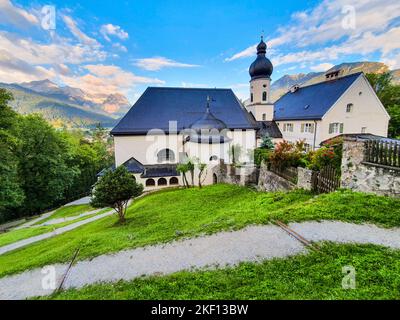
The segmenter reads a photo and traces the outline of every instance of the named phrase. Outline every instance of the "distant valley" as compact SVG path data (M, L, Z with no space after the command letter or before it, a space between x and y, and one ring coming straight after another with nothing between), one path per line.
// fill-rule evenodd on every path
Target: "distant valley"
M0 88L5 88L13 93L14 99L10 104L17 112L22 114L39 113L41 114L56 127L64 126L85 128L94 126L99 123L105 127L110 127L114 126L120 117L129 109L130 105L126 97L120 94L102 95L91 95L79 89L66 86L62 87L48 80L43 80L17 84L10 84L0 83Z

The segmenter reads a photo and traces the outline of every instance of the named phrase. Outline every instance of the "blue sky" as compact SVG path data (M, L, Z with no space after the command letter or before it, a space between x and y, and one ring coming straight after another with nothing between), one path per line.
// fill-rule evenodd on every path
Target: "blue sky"
M248 68L255 56L255 46L258 42L262 31L269 47L267 54L275 66L273 81L286 74L325 70L337 63L365 60L386 62L391 68L400 68L400 0L388 0L262 1L95 1L21 1L0 0L0 82L22 82L48 78L58 83L80 88L92 94L122 92L133 103L147 86L231 87L240 98L246 98L248 93ZM41 9L50 4L55 7L56 30L43 29L43 19L49 16Z

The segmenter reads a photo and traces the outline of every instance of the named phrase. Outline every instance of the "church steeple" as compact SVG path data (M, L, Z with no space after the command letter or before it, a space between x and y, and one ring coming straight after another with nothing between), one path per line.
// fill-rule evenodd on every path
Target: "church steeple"
M249 73L250 75L252 80L258 78L269 78L272 74L273 70L273 66L271 62L268 58L265 57L267 46L263 39L263 36L261 36L261 40L257 47L257 56L256 60L252 63L249 69Z
M273 66L270 60L266 57L267 45L264 40L262 35L260 42L257 46L257 56L255 60L251 65L249 69L249 73L251 78L250 83L250 103L247 108L253 115L257 121L272 121L273 119L274 106L270 102L270 90L271 76L273 72Z

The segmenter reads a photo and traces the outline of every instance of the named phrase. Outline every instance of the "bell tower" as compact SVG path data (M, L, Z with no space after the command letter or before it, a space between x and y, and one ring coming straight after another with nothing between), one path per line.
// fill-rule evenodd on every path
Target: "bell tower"
M271 77L273 70L273 66L270 60L265 57L267 46L263 39L261 36L261 40L257 47L257 57L250 67L249 72L251 78L250 83L250 102L247 106L248 111L251 112L257 121L272 121L274 114L274 107L270 99L270 93Z

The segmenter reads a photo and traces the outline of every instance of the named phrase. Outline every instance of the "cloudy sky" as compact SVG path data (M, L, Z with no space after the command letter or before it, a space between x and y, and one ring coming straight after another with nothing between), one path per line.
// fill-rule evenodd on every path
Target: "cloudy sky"
M324 71L336 63L365 60L386 62L393 69L400 68L400 0L350 0L300 1L284 0L276 1L256 0L236 1L230 0L208 1L118 1L85 0L81 1L21 1L0 0L0 81L9 83L48 79L63 85L78 87L91 93L107 93L122 92L133 103L147 86L212 87L231 87L241 99L247 97L249 76L248 68L255 56L255 48L262 32L269 46L267 54L275 66L273 81L286 74L315 71Z

